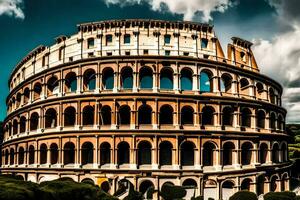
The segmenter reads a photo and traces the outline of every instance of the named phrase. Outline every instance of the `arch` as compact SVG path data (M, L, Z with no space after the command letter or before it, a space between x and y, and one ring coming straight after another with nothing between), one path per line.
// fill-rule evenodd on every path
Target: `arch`
M194 154L195 144L193 142L189 141L186 141L181 144L180 149L181 166L193 166L194 164Z
M26 104L29 102L30 96L30 92L29 88L25 88L23 93L24 97L23 101L25 105Z
M35 163L35 149L33 145L30 145L29 148L28 152L29 158L29 163L28 164L30 165Z
M94 125L94 107L89 105L87 107L86 105L83 109L83 113L82 115L83 121L83 125Z
M91 164L94 162L94 147L92 143L90 142L86 142L82 145L81 150L81 163L82 165Z
M33 131L37 130L38 128L39 120L39 116L37 112L35 112L31 114L30 119L30 130Z
M272 149L272 162L275 163L279 163L280 160L279 159L280 154L279 147L278 143L274 143Z
M9 152L7 148L5 151L5 165L8 165L9 163Z
M16 100L16 107L19 108L21 104L21 93L17 93Z
M288 179L289 181L288 173L284 173L281 177L281 191L288 191L289 187L289 186L288 183L289 185Z
M27 121L25 116L21 116L20 121L20 133L22 133L26 132L26 125Z
M249 86L249 82L246 78L242 78L240 81L240 85L242 91L243 89L244 91L245 87Z
M288 149L286 143L282 143L281 148L282 160L283 162L287 162L288 160Z
M102 107L100 113L101 125L110 125L111 123L111 110L110 106L106 105Z
M181 110L181 124L184 125L190 124L194 124L194 109L190 106L184 106Z
M100 146L100 165L103 165L111 163L111 145L107 142L103 142Z
M215 111L213 107L209 106L205 106L204 108L203 106L202 113L202 125L213 125L214 123L214 115Z
M130 147L128 143L123 141L124 142L120 142L117 147L118 148L117 152L118 156L118 165L127 164L130 162L130 157L129 150L130 152Z
M215 152L217 148L217 147L214 143L210 142L205 142L205 144L203 146L203 166L213 166L214 164L215 156Z
M48 79L47 84L47 96L55 95L59 93L59 82L57 77L56 76L52 76L52 77Z
M58 145L56 143L52 143L50 146L50 163L51 165L59 163L58 162L58 152L59 154L58 149Z
M139 72L139 84L141 89L152 89L153 85L153 72L151 68L145 66L141 68Z
M242 149L241 154L242 154L241 159L242 165L250 165L252 160L252 152L253 146L250 142L246 142L242 144L241 149Z
M273 175L270 179L270 191L273 192L277 191L278 189L278 185L277 184L279 180L279 177L277 175Z
M64 125L65 127L70 126L74 126L76 121L76 109L74 107L70 106L68 107L64 110Z
M63 149L64 155L63 153L64 157L64 165L73 164L75 163L75 146L72 142L68 142L66 143L65 144Z
M193 187L193 188L197 188L197 182L195 180L190 178L191 179L187 179L183 181L182 186Z
M23 147L20 147L18 153L18 165L23 165L25 160L24 161L25 155L25 151Z
M14 165L15 163L14 162L15 156L15 152L13 148L10 148L10 154L9 152L10 161L10 165Z
M13 135L19 134L18 133L18 127L19 125L17 120L15 118L13 121Z
M225 92L227 93L231 92L232 80L232 79L231 75L227 74L222 74L221 79L221 89L220 87L221 92Z
M95 90L96 86L96 74L94 70L93 69L89 69L85 71L83 75L83 81L84 91L90 91Z
M154 190L154 185L150 180L146 180L142 182L139 187L139 192L143 194L144 194L150 189L148 188L153 188Z
M53 108L51 108L47 110L45 114L45 128L55 128L57 125L57 113L55 109Z
M161 69L160 74L160 89L172 90L173 88L173 71L172 69L168 67L165 67Z
M130 124L131 116L131 110L129 106L128 105L124 105L119 108L118 123L120 125L126 125Z
M161 105L159 116L159 124L173 124L173 108L169 105L163 105L162 107Z
M256 85L257 90L258 94L261 94L263 92L264 88L262 83L261 82L257 82Z
M81 180L81 183L84 183L89 184L94 186L95 184L94 180L93 180L90 178L83 178L85 179Z
M159 148L159 162L160 166L168 165L172 165L172 155L173 145L168 141L164 141L160 143Z
M148 105L144 104L140 106L138 110L138 124L152 124L152 108Z
M102 73L102 85L104 90L110 90L114 88L114 70L112 68L108 67L104 69Z
M271 130L275 130L276 128L276 117L274 112L273 111L270 115L270 128Z
M213 75L212 72L208 70L203 70L202 72L201 70L200 77L200 84L199 89L200 87L200 92L204 93L207 92L213 92L213 77L212 79Z
M247 178L243 180L241 184L241 190L246 190L250 191L251 187L252 181L250 178Z
M233 117L234 111L232 107L228 107L228 106L224 108L223 107L222 116L222 125L225 126L232 126L233 124Z
M284 130L284 123L285 125L284 120L282 116L283 115L278 115L277 124L277 128L282 131Z
M261 165L262 164L266 163L267 159L268 151L268 145L264 143L263 142L260 146L259 153L259 157Z
M47 150L48 152L47 145L44 143L40 145L40 164L46 164L47 162Z
M121 70L121 87L124 89L132 89L133 87L133 72L132 68L128 67L126 67Z
M110 185L108 181L103 181L105 182L102 182L100 187L101 189L102 190L107 193L109 192L111 186Z
M234 193L234 184L235 186L234 182L227 180L229 181L224 181L222 184L222 199L225 200L229 200L229 199Z
M77 90L77 77L75 72L70 72L66 75L65 80L65 84L66 92L76 92Z
M265 185L264 187L265 183L265 176L263 175L261 175L257 177L256 184L257 184L256 188L256 192L258 196L265 193Z
M270 102L273 104L277 103L276 102L276 96L273 88L270 88L269 90L269 94Z
M266 115L264 111L262 110L258 110L256 114L257 123L257 127L260 128L264 129L265 127L265 123Z
M233 151L235 150L235 146L234 143L230 142L226 142L223 146L223 165L232 165L233 163Z
M138 152L137 150L138 156L137 156L138 158L138 165L150 165L152 162L152 145L147 141L141 141L140 143L139 141L138 148Z
M38 82L34 84L33 91L34 94L33 95L34 98L32 99L36 100L40 99L41 94L42 90L42 88L41 83Z
M192 70L191 70L187 68L183 68L180 73L180 86L182 91L187 90L192 90L193 88L193 75Z
M250 109L248 108L242 108L241 113L241 126L244 127L251 127L251 121L252 113Z

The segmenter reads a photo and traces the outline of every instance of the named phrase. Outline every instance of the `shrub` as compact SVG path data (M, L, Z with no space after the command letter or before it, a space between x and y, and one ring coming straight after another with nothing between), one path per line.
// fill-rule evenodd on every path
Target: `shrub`
M192 197L191 200L203 200L204 199L203 196L200 196L196 197Z
M164 184L162 187L160 194L164 199L165 200L169 200L180 199L184 197L185 195L186 197L186 191L183 187L179 186L175 186L170 184Z
M258 199L255 193L247 191L239 191L229 198L229 200L258 200Z
M292 192L270 192L265 195L264 196L264 200L294 200L296 196L296 194Z

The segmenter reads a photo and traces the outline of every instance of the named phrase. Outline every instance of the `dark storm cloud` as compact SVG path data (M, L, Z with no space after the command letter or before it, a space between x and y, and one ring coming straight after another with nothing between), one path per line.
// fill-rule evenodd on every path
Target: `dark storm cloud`
M281 18L287 22L292 23L290 22L299 24L300 22L300 11L299 13L300 5L300 1L298 0L266 0L269 1L270 5L274 6L277 10L278 12L278 16L279 14Z

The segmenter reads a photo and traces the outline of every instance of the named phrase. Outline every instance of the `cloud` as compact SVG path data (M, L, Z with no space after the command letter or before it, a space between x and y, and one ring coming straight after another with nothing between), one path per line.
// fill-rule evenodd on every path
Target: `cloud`
M169 12L176 14L181 14L184 16L184 20L192 21L193 20L197 20L196 18L200 17L200 20L207 22L212 19L211 12L224 12L231 6L236 4L231 0L104 0L108 7L110 4L124 6L138 4L147 4L151 6L152 10L164 12L166 7Z
M284 86L284 92L282 97L283 105L288 111L287 121L291 123L300 123L300 42L300 13L296 12L296 8L299 8L300 4L300 0L268 0L271 6L275 7L277 11L277 19L279 24L281 23L282 27L289 27L274 35L276 36L268 40L258 39L253 40L254 45L253 50L260 67L262 73L266 74L278 81Z
M0 0L0 15L5 15L12 16L17 18L24 19L24 14L21 8L22 4L23 4L23 0Z

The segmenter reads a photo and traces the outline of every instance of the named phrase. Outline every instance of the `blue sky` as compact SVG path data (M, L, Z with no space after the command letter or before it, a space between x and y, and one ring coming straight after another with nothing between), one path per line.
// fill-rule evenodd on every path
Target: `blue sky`
M266 74L279 81L284 86L285 90L283 99L289 112L288 122L300 122L300 83L299 79L300 75L300 44L297 44L299 36L300 24L300 14L296 11L300 9L300 2L296 0L211 0L0 0L0 72L1 76L0 83L1 88L0 105L0 121L5 118L6 112L5 99L8 93L8 77L15 65L31 50L40 44L50 45L54 42L54 38L61 34L68 35L76 33L76 24L86 22L113 19L138 18L145 18L175 20L186 20L211 23L215 26L215 30L225 49L232 36L238 36L254 42L254 51L262 73Z

